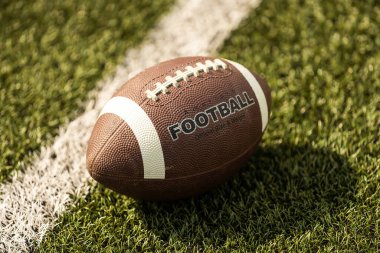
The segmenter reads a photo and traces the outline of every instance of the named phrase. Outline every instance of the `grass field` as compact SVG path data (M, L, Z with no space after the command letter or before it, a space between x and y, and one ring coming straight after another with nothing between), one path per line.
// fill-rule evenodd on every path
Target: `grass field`
M124 58L124 54L127 49L138 44L144 37L149 28L156 22L160 14L164 13L173 2L172 0L148 1L67 1L54 3L45 0L35 1L1 1L0 6L0 111L0 183L8 178L10 173L21 168L30 160L31 154L39 150L42 145L46 145L56 135L58 128L72 119L81 112L88 96L88 92L96 87L97 82L104 76L111 73L116 65Z
M273 102L271 118L260 149L247 166L233 179L214 191L199 198L172 203L159 203L139 202L112 192L98 185L86 198L77 198L75 206L61 217L58 225L45 238L41 245L42 252L95 252L103 250L107 252L142 251L167 251L244 252L313 251L374 252L380 250L380 172L379 168L380 82L380 4L376 1L266 1L233 33L220 52L221 56L237 61L264 75L272 88Z
M59 218L57 225L46 236L36 251L47 252L301 252L380 252L380 49L380 2L375 0L362 1L264 0L228 39L218 53L222 57L234 60L265 76L272 89L272 114L261 147L244 168L231 180L212 192L197 198L170 203L140 202L115 193L97 184L85 198L73 196L75 204ZM114 72L115 66L120 63L126 50L139 44L161 14L168 10L174 0L146 1L66 1L59 3L43 0L30 2L1 1L0 9L0 183L4 183L13 171L20 170L45 145L51 143L60 126L64 125L82 112L90 91L96 89L97 82Z

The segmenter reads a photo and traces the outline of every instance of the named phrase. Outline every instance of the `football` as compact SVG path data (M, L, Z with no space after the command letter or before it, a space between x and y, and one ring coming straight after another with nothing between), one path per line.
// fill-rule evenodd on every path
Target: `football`
M244 165L257 148L268 122L271 106L270 90L265 80L238 63L219 58L195 56L172 59L146 69L126 82L105 105L98 118L90 138L87 150L87 167L90 174L96 181L115 191L137 199L150 200L175 200L195 196L208 191L230 178Z

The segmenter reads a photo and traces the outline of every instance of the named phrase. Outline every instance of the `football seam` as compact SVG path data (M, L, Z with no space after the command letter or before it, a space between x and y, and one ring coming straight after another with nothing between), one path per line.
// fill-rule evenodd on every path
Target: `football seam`
M96 161L96 160L98 157L103 151L105 147L106 147L110 140L116 133L121 127L123 124L124 123L125 123L123 119L112 133L107 139L104 144L94 157L92 160L90 168L93 166ZM89 170L89 171L91 175L96 174L94 171ZM119 118L120 118L119 116L115 115L116 116Z
M143 179L128 180L124 180L130 178L128 177L120 176L116 177L119 179L123 179L123 182L135 182L161 180L169 181L181 179L185 179L209 173L217 170L224 166L225 166L237 160L248 153L253 147L259 143L262 137L259 137L256 141L245 150L240 155L229 161L221 165L216 168L195 174L187 176L181 177L172 178L168 179L169 178L161 179L147 179L141 178ZM99 176L106 179L115 179L115 177L112 177L105 174L98 173L94 173L94 175ZM121 180L116 180L119 181Z

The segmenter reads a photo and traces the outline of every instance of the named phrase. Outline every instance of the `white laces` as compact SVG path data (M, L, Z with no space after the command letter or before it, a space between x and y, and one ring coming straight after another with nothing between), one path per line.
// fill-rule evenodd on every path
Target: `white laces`
M160 93L164 94L168 93L168 88L172 86L179 87L179 82L183 81L187 82L190 76L198 77L202 73L207 73L211 70L217 71L219 69L227 69L227 64L220 59L216 59L212 61L210 60L206 60L205 63L198 62L193 66L186 66L184 71L178 70L175 72L176 76L166 76L165 79L166 80L164 83L158 82L154 85L157 87L153 90L146 90L145 92L148 98L154 101L158 101L158 96Z

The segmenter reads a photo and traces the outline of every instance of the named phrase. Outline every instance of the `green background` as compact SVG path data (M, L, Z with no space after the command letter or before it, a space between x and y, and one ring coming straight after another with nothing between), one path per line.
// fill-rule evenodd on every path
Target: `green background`
M262 144L257 152L235 177L210 193L197 198L171 203L140 202L110 191L99 185L86 197L75 199L76 205L60 217L57 226L47 234L39 248L41 252L123 252L127 251L234 252L305 252L315 251L374 252L380 250L380 157L379 131L380 119L380 3L376 1L348 1L274 0L262 2L227 40L218 55L236 61L265 76L272 89L273 111ZM1 180L8 178L10 172L29 162L31 155L50 142L60 126L65 124L81 112L89 92L103 76L112 73L127 49L138 44L172 1L88 2L65 1L58 5L39 0L32 3L2 1L0 15L1 30L0 47L0 137Z

